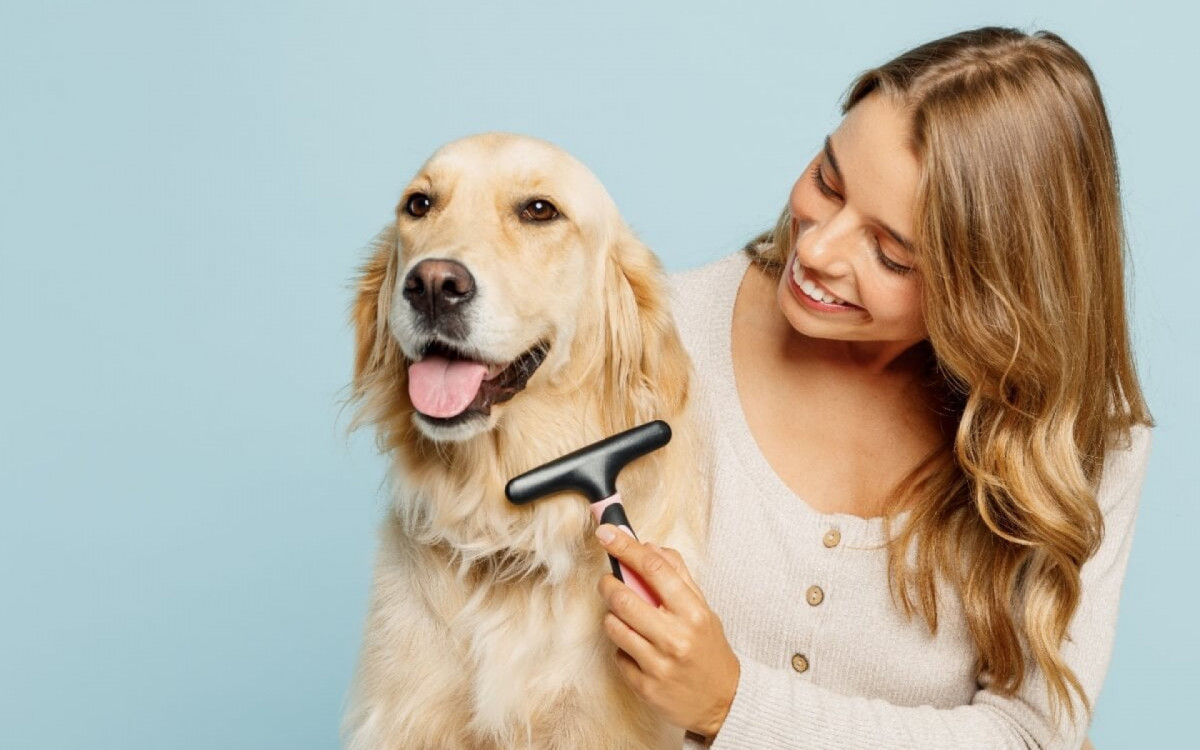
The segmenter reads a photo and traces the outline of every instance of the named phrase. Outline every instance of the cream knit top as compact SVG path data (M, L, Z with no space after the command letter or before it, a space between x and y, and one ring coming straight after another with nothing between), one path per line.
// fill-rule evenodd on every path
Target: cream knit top
M1056 728L1051 722L1045 682L1039 671L1030 672L1018 694L1008 698L991 691L975 676L976 653L965 623L961 600L946 586L939 593L939 626L933 636L921 616L905 619L890 596L882 519L816 512L784 484L760 452L744 418L734 381L730 342L733 305L750 258L740 252L710 264L671 276L675 318L694 364L702 430L711 437L701 460L712 472L714 492L706 568L699 581L741 663L740 682L728 716L712 747L718 750L784 748L858 749L1079 748L1086 735L1085 721ZM1129 448L1108 455L1098 497L1106 521L1102 547L1084 567L1082 597L1062 653L1094 704L1110 660L1120 595L1149 447L1149 429L1136 428ZM685 748L704 746L689 736Z

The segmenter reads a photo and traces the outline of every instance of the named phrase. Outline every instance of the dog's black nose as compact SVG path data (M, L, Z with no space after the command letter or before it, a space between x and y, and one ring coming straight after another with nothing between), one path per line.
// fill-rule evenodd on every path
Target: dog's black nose
M405 279L403 295L416 311L434 319L447 312L455 310L473 297L476 289L474 278L466 267L455 261L443 259L426 259L417 264L409 273Z

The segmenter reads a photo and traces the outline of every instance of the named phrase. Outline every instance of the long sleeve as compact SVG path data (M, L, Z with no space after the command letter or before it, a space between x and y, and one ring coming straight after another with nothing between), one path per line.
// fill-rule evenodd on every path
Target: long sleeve
M1019 692L1009 698L983 688L977 691L969 704L946 708L897 705L881 699L845 695L818 685L791 670L768 667L740 654L742 675L729 715L711 747L715 750L762 748L817 748L829 750L883 750L906 748L961 750L968 748L1079 748L1087 733L1087 718L1079 705L1076 723L1069 724L1064 714L1058 727L1051 720L1045 680L1039 671L1032 671ZM1099 552L1083 566L1081 602L1069 628L1063 656L1080 680L1093 706L1108 668L1114 639L1120 594L1132 540L1140 492L1149 450L1149 429L1134 428L1129 447L1109 454L1097 497L1105 520L1105 532ZM912 653L909 658L920 659L921 653Z

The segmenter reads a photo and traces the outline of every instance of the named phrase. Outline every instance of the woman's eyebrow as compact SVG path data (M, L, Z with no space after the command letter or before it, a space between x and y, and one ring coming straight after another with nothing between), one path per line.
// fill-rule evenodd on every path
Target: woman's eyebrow
M832 170L840 182L845 183L845 181L837 161L835 157L830 137L828 135L824 142L824 154ZM876 219L875 222L881 227L899 244L910 254L915 254L914 248L912 243L902 235L883 222Z

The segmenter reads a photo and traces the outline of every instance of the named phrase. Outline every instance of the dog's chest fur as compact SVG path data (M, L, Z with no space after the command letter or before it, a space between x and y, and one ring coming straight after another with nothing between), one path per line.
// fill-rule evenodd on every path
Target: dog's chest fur
M399 686L409 694L402 701L411 720L399 735L421 737L416 725L437 716L427 747L498 748L637 747L657 746L664 728L631 696L614 667L613 648L601 633L605 608L594 586L606 564L603 554L586 555L570 579L549 585L545 574L534 572L514 581L504 574L514 569L501 559L486 558L464 568L448 547L416 544L396 521L388 521L376 575L387 604L372 613L374 631L383 638L369 647L391 652L387 672L376 675L377 684ZM603 730L589 713L588 706L604 706L602 713L611 712L614 705L622 705L625 723L631 715L640 720ZM597 732L612 734L596 745ZM418 739L407 747L423 747Z

